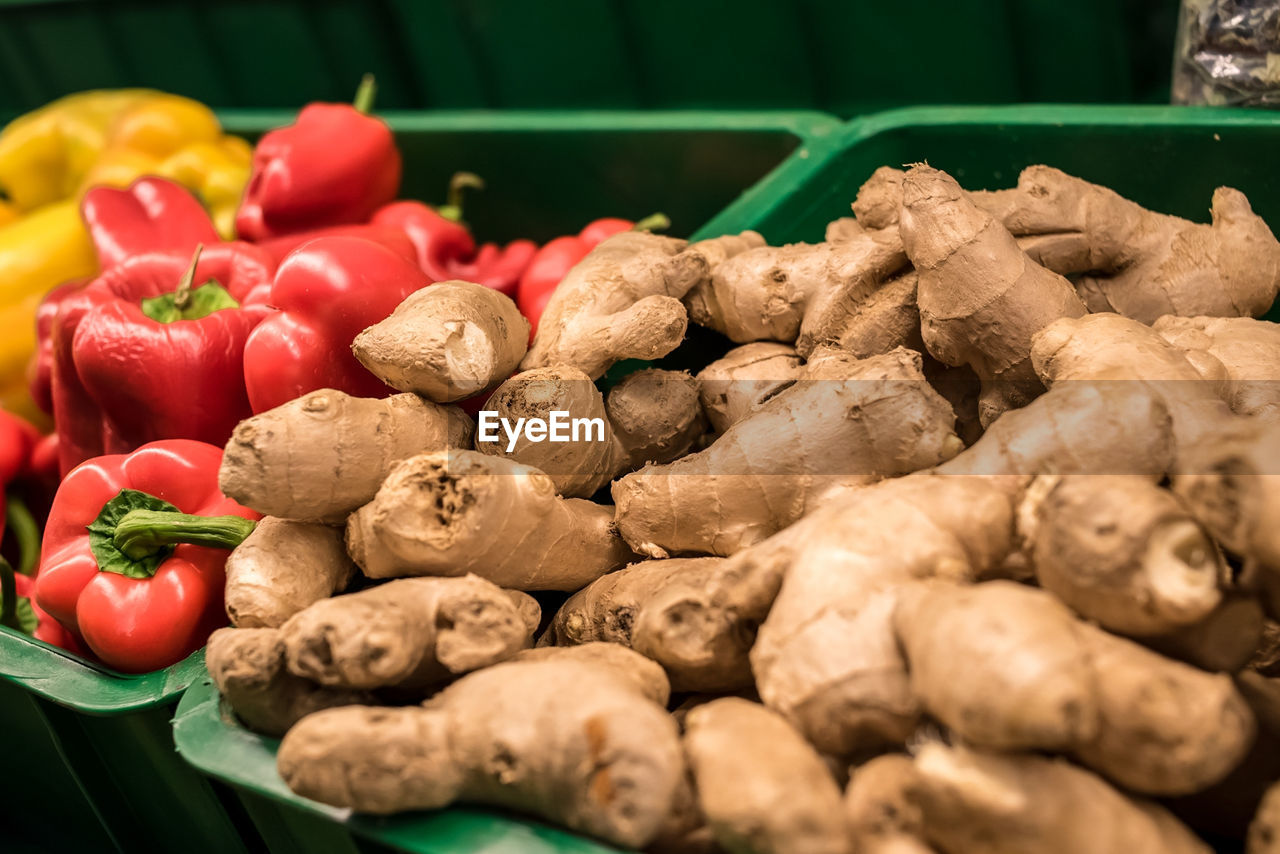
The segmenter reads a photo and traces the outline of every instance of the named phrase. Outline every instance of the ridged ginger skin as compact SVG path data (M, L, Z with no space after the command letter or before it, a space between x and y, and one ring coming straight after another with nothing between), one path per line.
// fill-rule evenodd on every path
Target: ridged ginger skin
M983 382L978 414L984 427L1008 409L1024 406L1044 390L1030 359L1032 336L1057 318L1082 316L1086 308L1067 279L1038 265L1021 250L1013 236L995 218L976 207L951 176L926 166L917 166L908 171L902 182L901 236L906 252L917 272L917 299L924 342L932 355L947 365L969 364Z
M1188 317L1164 316L1155 321L1152 328L1168 342L1182 351L1187 359L1207 382L1214 385L1236 415L1261 417L1272 423L1280 423L1280 324L1247 318Z
M839 379L816 379L785 390L733 426L706 449L664 466L648 466L615 482L612 487L618 530L637 553L652 557L685 554L728 555L764 539L799 518L818 498L834 489L870 483L935 465L957 453L963 445L953 431L954 415L949 404L924 381L919 354L900 349L888 354L839 367Z
M1207 854L1212 850L1161 805L1122 793L1094 774L1065 761L1024 754L989 753L933 743L925 745L917 754L912 792L929 839L943 854L968 854L979 851L995 854Z
M353 706L310 715L292 728L281 743L276 761L281 776L295 793L332 805L380 815L415 809L438 809L458 801L494 805L539 816L622 847L643 848L660 832L683 782L684 762L676 723L663 707L645 694L627 670L578 652L590 647L576 647L494 666L463 677L419 707L396 708ZM616 652L628 657L643 658L618 646Z
M477 575L503 587L520 590L576 590L635 558L615 532L610 509L587 500L560 497L551 478L534 468L471 450L420 455L404 461L392 470L374 499L349 517L346 537L349 554L370 578Z
M696 783L699 802L714 837L724 850L771 854L851 854L852 850L843 815L840 790L819 753L781 717L757 703L728 696L693 708L685 719L684 745Z
M1251 748L1256 726L1252 712L1227 675L1209 673L1167 658L1080 620L1048 592L999 580L966 587L951 585L917 586L901 597L892 620L908 665L912 692L930 714L973 746L1005 751L1034 750L1068 753L1128 790L1151 795L1180 795L1202 790L1227 776ZM954 661L970 661L970 675L956 679Z
M298 611L345 588L356 568L345 551L341 529L323 525L268 517L259 521L252 533L231 553L226 562L225 604L230 621L237 627L278 627Z

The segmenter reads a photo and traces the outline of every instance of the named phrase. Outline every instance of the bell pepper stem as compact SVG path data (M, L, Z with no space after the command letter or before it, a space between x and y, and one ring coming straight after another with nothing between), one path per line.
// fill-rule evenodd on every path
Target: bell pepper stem
M15 573L11 565L0 555L0 625L16 630L21 632L21 626L17 613L17 594Z
M118 523L113 536L114 545L130 559L139 560L166 546L185 544L228 549L235 549L256 527L255 521L232 515L210 517L172 512L140 509L131 511Z
M631 230L636 232L645 231L660 231L668 229L671 225L670 219L664 213L655 213L636 222L633 226Z
M450 181L446 198L446 204L437 208L437 213L447 219L457 222L462 222L464 192L468 189L484 190L485 184L484 180L474 173L462 171L454 174Z
M186 308L189 304L197 266L203 248L203 244L197 244L188 267L180 279L174 295L175 307L180 311Z
M19 549L19 564L15 571L25 575L31 575L38 565L41 547L39 526L29 510L16 496L9 496L6 501L6 514L7 526L13 533Z
M374 75L370 73L365 73L362 78L353 100L353 107L362 114L368 114L373 110L376 94L376 84Z

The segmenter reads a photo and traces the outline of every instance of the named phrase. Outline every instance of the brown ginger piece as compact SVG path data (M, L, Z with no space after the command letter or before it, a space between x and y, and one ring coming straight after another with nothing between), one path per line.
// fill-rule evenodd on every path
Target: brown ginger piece
M1173 420L1174 436L1180 451L1221 430L1234 417L1211 383L1207 383L1179 349L1170 344L1151 328L1135 320L1108 313L1061 319L1047 326L1035 336L1030 354L1036 372L1048 385L1076 381L1127 386L1143 385L1163 399Z
M810 302L804 321L795 342L796 350L807 358L818 346L838 347L861 359L887 352L899 346L921 351L925 350L917 301L918 276L913 270L897 274L868 293L861 284L829 288L818 293Z
M1127 789L1148 795L1182 795L1201 790L1223 779L1242 760L1254 741L1255 718L1228 676L1211 674L1166 658L1078 619L1048 592L1000 580L965 587L950 585L914 586L900 596L893 621L909 667L912 691L931 715L972 746L1004 751L1033 750L1068 753ZM956 661L970 668L964 678L956 678Z
M764 539L799 518L821 496L835 488L866 484L934 465L956 454L962 446L952 430L953 414L945 401L924 381L919 355L902 349L840 368L840 380L801 383L776 395L753 414L734 425L707 448L664 466L649 466L613 482L617 529L636 552L652 558L682 553L727 555Z
M1210 854L1211 850L1161 805L1122 793L1091 772L1064 761L1025 754L990 753L933 743L925 745L917 754L912 798L919 806L929 841L946 854L1084 854Z
M1277 854L1280 850L1280 782L1269 788L1259 805L1257 812L1248 829L1246 854Z
M801 372L803 360L790 345L774 342L753 342L732 349L721 358L709 364L696 375L702 406L714 432L718 435L757 409L778 393L794 384Z
M932 854L932 850L924 840L923 816L919 806L913 800L912 790L918 783L913 759L909 755L892 753L878 756L854 768L844 795L844 812L854 851L858 854Z
M394 708L349 707L311 715L294 727L280 745L276 766L293 792L331 805L379 815L418 809L438 809L458 801L503 807L531 814L630 849L646 846L664 826L682 786L684 766L676 723L667 712L609 665L583 659L574 650L545 651L553 655L535 660L507 662L464 676L420 707Z
M304 717L319 710L339 706L371 703L373 698L367 692L341 688L324 687L290 673L286 666L285 647L279 629L263 628L221 628L209 636L205 656L206 666L215 685L241 721L251 730L278 738Z
M345 588L355 569L345 550L341 529L318 524L267 517L259 521L252 533L231 553L226 562L225 605L232 625L239 627L278 627L300 610Z
M711 271L707 255L691 249L685 241L641 231L629 231L612 236L595 247L559 284L543 312L532 346L519 365L523 369L563 365L576 367L594 380L603 375L612 364L625 359L655 359L674 350L683 339L688 319L681 298Z
M1280 245L1264 221L1253 212L1244 193L1222 186L1213 191L1210 226L1150 211L1108 189L1041 164L1023 169L1015 189L973 194L977 204L1001 220L1012 233L1037 237L1034 243L1023 244L1038 262L1061 273L1085 273L1075 285L1091 312L1115 312L1147 324L1162 316L1261 316L1272 304L1280 287Z
M697 786L698 798L714 838L725 850L747 854L848 854L852 851L844 823L840 790L820 755L783 718L759 704L730 696L701 705L688 712L685 723L684 745Z
M866 229L853 217L842 217L828 223L825 230L824 237L825 242L838 242L844 240L855 239L865 233Z
M1135 638L1167 634L1202 621L1220 604L1228 571L1214 543L1175 494L1140 476L1109 475L1067 476L1040 476L1029 489L1019 515L1021 532L1026 539L1039 586L1051 592L1082 617L1110 631Z
M1188 360L1206 381L1217 384L1220 393L1236 415L1262 417L1272 422L1280 421L1280 324L1248 318L1188 317L1165 316L1156 320L1153 327L1165 340L1182 351Z
M226 447L218 479L222 492L261 514L304 521L342 523L350 512L371 500L393 465L415 454L458 447L471 447L474 424L459 408L439 406L412 394L399 394L383 399L356 398L332 389L325 388L240 422Z
M1013 505L1005 491L985 479L918 475L863 489L799 522L779 590L750 650L750 664L762 701L792 722L822 752L842 757L904 742L917 727L921 710L893 630L893 616L901 587L918 579L939 578L967 583L998 569L1015 547ZM777 558L762 548L764 573Z
M666 462L685 454L705 427L694 378L682 372L649 369L631 374L612 390L608 404L587 374L566 365L523 371L502 384L484 405L514 427L515 439L494 425L487 429L484 415L477 436L477 450L539 469L552 479L558 492L567 497L589 497L620 474L652 461ZM520 430L520 419L541 419L549 424L547 435L537 442ZM566 441L551 441L558 432ZM562 419L558 429L554 418Z
M610 509L585 499L561 498L550 478L536 469L506 459L469 451L428 453L407 459L393 469L374 499L351 516L347 528L348 552L369 578L430 575L459 576L473 573L506 588L521 590L577 590L635 557L615 532Z
M692 321L715 330L740 343L762 340L793 342L800 333L810 301L826 291L840 288L850 297L870 295L884 282L907 265L899 237L892 229L881 232L859 234L840 241L814 244L798 243L780 247L761 246L739 253L718 266L709 280L692 289L685 298Z
M352 594L321 600L293 616L281 629L290 672L322 685L360 689L393 687L417 693L461 674L507 659L530 644L540 616L538 604L526 594L506 590L473 575L458 578L417 578L396 580Z
M439 404L465 399L496 386L516 369L527 349L530 325L510 298L493 289L467 281L445 281L417 291L408 296L390 316L357 335L351 347L357 359L378 378L398 391L413 392Z
M918 274L917 299L924 341L933 356L948 365L970 364L983 383L980 418L985 427L1004 411L1026 405L1044 390L1031 364L1031 343L1033 335L1058 318L1082 316L1086 310L1068 280L1040 266L1019 249L1014 237L993 217L977 208L950 175L926 166L914 166L904 177L900 229L903 245Z

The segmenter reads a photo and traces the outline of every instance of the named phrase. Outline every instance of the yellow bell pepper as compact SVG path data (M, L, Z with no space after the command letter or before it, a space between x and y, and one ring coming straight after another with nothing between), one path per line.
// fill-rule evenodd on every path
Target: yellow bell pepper
M35 344L34 316L41 299L49 289L64 281L91 276L96 270L96 258L79 213L78 200L71 199L51 204L0 228L0 331L0 406L28 417L33 415L33 406L26 395L25 368Z
M215 114L206 106L187 98L144 89L94 91L67 96L15 120L0 132L0 406L29 415L33 406L25 393L24 366L34 346L34 314L42 295L65 280L94 275L97 261L79 214L79 197L93 185L126 186L142 175L159 174L185 186L200 197L223 237L233 238L235 210L249 174L252 150L244 140L224 135Z

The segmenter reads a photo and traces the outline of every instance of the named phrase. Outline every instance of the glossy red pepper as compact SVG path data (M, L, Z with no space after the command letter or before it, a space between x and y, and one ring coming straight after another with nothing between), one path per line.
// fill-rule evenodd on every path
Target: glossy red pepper
M81 214L96 251L101 270L106 270L135 255L169 251L188 257L197 244L211 245L221 239L203 206L187 189L171 181L156 177L144 177L135 181L126 189L96 187L85 193L81 203Z
M222 495L217 485L222 449L199 442L171 440L149 444L130 454L99 457L85 463L68 475L57 492L44 537L44 552L35 585L36 603L84 642L91 652L112 668L125 672L146 672L174 664L202 646L211 631L227 622L222 604L227 553L249 534L258 515Z
M462 220L462 194L468 188L483 189L483 180L472 173L461 172L452 176L445 205L433 207L419 201L399 201L386 206L373 215L371 223L397 229L406 234L416 248L418 265L433 282L459 279L479 283L513 297L517 283L537 251L537 244L528 240L517 240L503 247L490 243L477 247L469 230Z
M153 440L182 438L223 444L238 421L251 414L244 385L243 348L252 328L272 312L261 300L274 269L266 252L246 243L226 243L208 247L195 265L171 253L132 256L62 302L53 329L52 397L62 471L66 472L84 460L105 453L125 453Z
M293 251L304 243L323 237L346 236L363 238L383 245L411 261L417 262L418 255L416 246L404 230L388 225L372 223L336 226L292 234L259 242L255 244L269 255L277 267Z
M337 225L367 222L375 210L397 197L403 163L388 125L368 114L373 98L373 78L365 77L353 105L317 103L302 108L294 124L266 133L255 147L251 174L235 221L239 238L255 241Z
M259 324L250 335L244 349L244 379L253 412L265 411L320 388L334 388L361 397L384 397L393 391L361 366L351 352L351 342L360 331L387 317L409 294L431 283L412 262L381 244L355 237L328 237L310 241L288 256L278 269L268 299L278 311Z
M14 593L17 598L13 611L15 623L12 627L41 641L83 655L84 649L73 635L35 603L34 598L35 581L31 576L18 573L14 575ZM0 611L8 597L0 592ZM0 617L0 625L4 622Z
M586 257L597 245L615 234L634 229L650 230L669 227L669 220L661 214L656 214L637 223L622 219L602 218L590 223L576 235L558 237L548 242L533 256L518 283L515 293L516 304L531 324L531 341L539 320L555 289L571 269Z
M45 295L37 309L36 317L37 347L27 366L27 377L29 392L39 408L49 414L53 414L52 389L52 372L54 356L53 329L62 304L81 290L91 280L83 279L69 281L54 288Z

